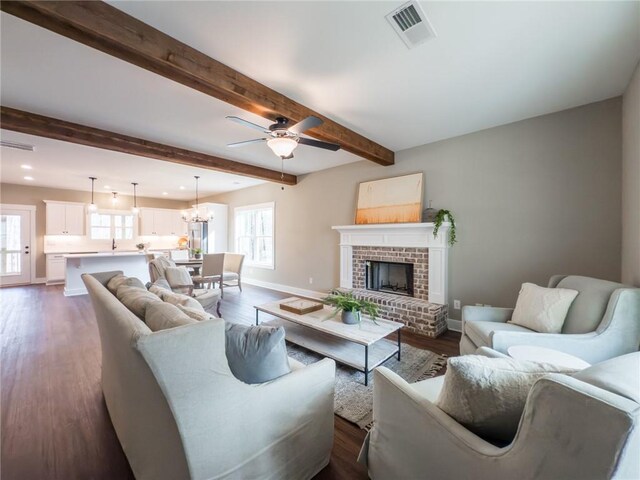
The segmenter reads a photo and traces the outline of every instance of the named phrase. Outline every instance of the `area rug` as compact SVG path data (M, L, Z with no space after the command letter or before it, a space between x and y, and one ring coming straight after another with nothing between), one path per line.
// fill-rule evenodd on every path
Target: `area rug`
M368 429L372 421L373 395L373 373L369 373L369 386L364 385L364 374L352 368L336 363L335 405L334 410L335 414L357 425L363 429ZM435 376L446 364L446 356L437 354L430 351L416 348L409 345L402 344L401 362L394 357L386 361L384 365L410 383L418 381ZM324 356L287 342L287 348L290 356L304 364L310 364L321 360Z

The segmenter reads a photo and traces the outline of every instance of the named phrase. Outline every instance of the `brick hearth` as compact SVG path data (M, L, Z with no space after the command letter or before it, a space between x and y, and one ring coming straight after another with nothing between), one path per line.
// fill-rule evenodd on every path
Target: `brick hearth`
M400 322L406 325L407 329L413 332L432 337L436 337L447 330L447 319L448 309L446 305L430 303L428 299L428 274L429 262L428 248L363 246L353 246L352 258L353 266L353 287L352 291L357 298L372 301L379 306L381 318ZM414 265L414 297L410 297L381 292L375 292L366 289L366 264L367 260L403 263L410 263Z

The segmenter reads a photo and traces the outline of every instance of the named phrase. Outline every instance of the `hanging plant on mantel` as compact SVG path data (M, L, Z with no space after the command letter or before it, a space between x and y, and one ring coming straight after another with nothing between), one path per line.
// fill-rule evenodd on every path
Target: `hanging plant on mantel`
M448 243L451 247L457 242L456 233L456 229L455 220L452 214L449 210L440 209L436 215L434 221L434 225L433 234L435 239L443 222L448 218L450 225Z

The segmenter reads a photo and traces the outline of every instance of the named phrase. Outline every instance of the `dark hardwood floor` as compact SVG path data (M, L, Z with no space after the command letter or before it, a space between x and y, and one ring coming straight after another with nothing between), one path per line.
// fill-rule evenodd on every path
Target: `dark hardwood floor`
M64 297L60 286L31 286L0 289L1 375L0 381L2 409L0 476L3 480L58 479L129 479L133 476L109 419L100 388L100 348L97 328L88 296ZM316 479L367 479L366 470L355 461L365 435L364 431L340 418L335 416L335 441L330 465L318 475ZM222 306L222 316L249 323L255 320L253 305L291 296L262 288L247 286L242 293L235 289L226 290ZM436 340L409 334L402 335L405 343L452 356L458 353L459 334L450 331Z

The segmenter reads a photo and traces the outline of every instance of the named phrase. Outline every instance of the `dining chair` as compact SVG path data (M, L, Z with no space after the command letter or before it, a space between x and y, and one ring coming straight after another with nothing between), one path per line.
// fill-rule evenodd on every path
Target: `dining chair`
M242 273L242 268L245 256L244 254L232 253L225 253L223 275L223 282L225 287L238 287L242 293L241 277Z
M193 277L194 283L203 284L208 284L211 289L214 283L219 282L221 293L221 298L224 298L223 287L223 278L225 253L215 253L213 254L205 254L203 257L202 269L200 274Z

